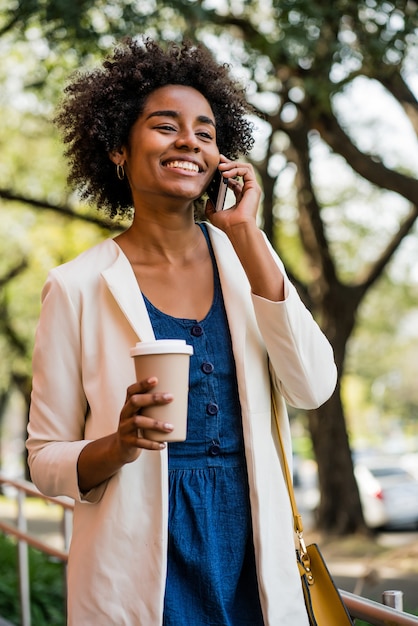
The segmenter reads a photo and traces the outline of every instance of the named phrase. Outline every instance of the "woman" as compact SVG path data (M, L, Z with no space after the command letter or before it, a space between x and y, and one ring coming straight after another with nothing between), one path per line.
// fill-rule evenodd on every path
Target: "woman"
M244 92L203 47L191 45L161 47L154 42L128 39L95 71L74 77L57 119L68 145L72 180L85 196L114 215L134 210L132 225L115 239L107 240L66 264L51 271L43 291L43 304L33 357L33 390L27 447L32 480L48 495L64 494L75 499L74 526L68 566L68 624L81 626L305 626L307 622L295 558L291 514L271 417L271 393L276 393L284 437L290 450L285 401L300 408L315 408L328 399L335 385L336 373L331 347L291 286L282 264L255 223L261 192L251 165L234 159L251 148L253 139ZM128 351L137 342L169 337L184 339L192 346L187 441L165 445L144 438L143 429L169 433L173 426L147 418L147 407L172 401L172 390L156 394L154 377L135 383L134 367ZM206 206L207 222L197 223L194 217L194 204L202 198L218 167L237 199L233 207L216 213L210 200Z

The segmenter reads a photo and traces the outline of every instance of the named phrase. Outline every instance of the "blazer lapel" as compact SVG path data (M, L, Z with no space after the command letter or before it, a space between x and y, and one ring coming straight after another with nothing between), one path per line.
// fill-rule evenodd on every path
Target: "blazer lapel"
M155 337L145 304L144 300L131 265L127 258L117 244L113 244L118 247L118 254L113 264L105 270L101 274L114 298L121 310L137 335L139 341L153 341Z
M218 268L235 357L238 370L244 362L246 326L247 315L254 316L253 310L243 311L243 307L251 307L251 298L243 298L243 293L250 292L250 286L245 273L230 243L225 234L208 224L208 228ZM120 248L114 242L118 249L116 258L110 267L103 271L102 275L113 297L141 341L153 341L155 337L142 294L130 263Z
M216 260L221 283L225 307L227 315L238 375L244 361L246 326L246 312L241 308L248 306L249 298L243 300L243 293L250 293L250 286L245 273L230 243L225 234L215 229L208 223L208 228Z

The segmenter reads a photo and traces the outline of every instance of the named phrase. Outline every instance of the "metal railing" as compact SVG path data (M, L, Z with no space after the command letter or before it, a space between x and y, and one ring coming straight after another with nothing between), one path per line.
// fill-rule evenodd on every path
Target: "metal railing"
M340 593L347 608L352 618L362 619L374 626L412 626L418 624L418 618L408 613L402 612L398 610L374 601L367 599L361 597L346 591L340 590Z
M31 626L28 556L28 545L41 551L66 563L68 556L68 550L71 537L73 503L71 499L63 497L46 497L32 483L22 480L12 480L0 474L0 485L8 485L16 491L17 505L17 521L16 526L6 523L0 519L0 531L16 538L18 546L19 578L20 584L21 626ZM60 550L32 535L27 532L27 522L24 509L26 495L34 496L62 507L63 514L62 521L62 533L64 545L64 550ZM341 595L352 618L366 621L373 626L418 626L418 618L412 615L346 591L340 590Z
M17 479L12 480L0 474L0 485L6 485L16 494L17 508L16 525L10 524L0 519L0 531L17 539L20 605L21 613L21 626L31 626L29 569L28 550L28 545L65 563L68 559L68 550L71 538L72 526L73 501L69 498L63 497L49 497L42 494L31 482ZM27 518L25 514L25 505L26 495L39 498L46 502L50 502L62 508L62 519L61 530L64 546L63 550L58 549L28 532L27 523Z

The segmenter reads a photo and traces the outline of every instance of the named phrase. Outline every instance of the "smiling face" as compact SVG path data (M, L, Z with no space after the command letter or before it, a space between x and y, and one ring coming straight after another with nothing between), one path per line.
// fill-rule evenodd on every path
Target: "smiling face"
M157 199L178 200L188 203L200 197L208 185L219 162L219 152L216 141L216 131L214 114L208 102L200 92L191 87L176 85L168 85L154 91L148 97L143 111L131 129L128 146L123 147L121 153L114 153L110 156L115 163L123 162L131 188L135 207L145 202L155 203Z

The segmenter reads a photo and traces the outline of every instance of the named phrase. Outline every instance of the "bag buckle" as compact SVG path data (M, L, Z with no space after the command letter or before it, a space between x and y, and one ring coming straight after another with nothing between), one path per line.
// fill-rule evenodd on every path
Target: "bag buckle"
M300 549L300 559L302 564L305 571L306 579L309 585L313 585L315 582L313 574L311 568L311 564L310 559L306 545L303 536L303 532L297 533Z

